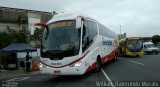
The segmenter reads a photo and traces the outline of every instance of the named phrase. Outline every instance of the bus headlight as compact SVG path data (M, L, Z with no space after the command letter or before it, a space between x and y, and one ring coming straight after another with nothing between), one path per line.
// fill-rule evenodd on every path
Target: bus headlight
M40 68L46 68L46 66L44 66L41 62L39 65Z
M75 63L69 66L72 67L78 67L82 65L82 64L81 60L80 62Z
M41 69L43 67L42 63L40 63L39 66Z
M81 60L80 62L75 63L74 66L78 66L77 67L82 65L82 64Z

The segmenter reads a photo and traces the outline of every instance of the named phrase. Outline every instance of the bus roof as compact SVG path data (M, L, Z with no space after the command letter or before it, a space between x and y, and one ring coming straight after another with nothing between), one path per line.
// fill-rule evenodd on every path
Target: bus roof
M122 39L118 40L121 42L128 40L137 40L142 38L140 37L127 37Z
M129 39L141 39L141 37L126 37Z
M67 20L74 19L79 17L88 18L92 19L93 18L91 18L87 15L83 13L78 12L76 13L61 13L54 16L53 16L51 20L49 20L47 24L49 24L53 22L63 20ZM93 20L94 20L95 19L93 19Z

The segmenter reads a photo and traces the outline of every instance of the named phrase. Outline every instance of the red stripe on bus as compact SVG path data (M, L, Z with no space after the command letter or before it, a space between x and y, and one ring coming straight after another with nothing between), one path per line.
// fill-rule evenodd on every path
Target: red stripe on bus
M60 68L71 65L79 61L85 57L89 52L88 50L84 55L76 60L73 61L68 64L61 66L57 67L49 65L41 61L40 62L45 65L49 67L56 68Z
M113 59L115 55L116 50L112 51L109 55L104 56L101 60L101 64L103 64Z
M95 62L90 66L88 67L84 74L89 72L90 71L95 69L96 67L96 62Z
M104 56L101 60L101 64L103 64L110 61L110 60L114 59L115 54L117 51L117 49L116 49L113 51L108 55ZM89 66L85 72L86 73L96 68L96 62L95 62L90 66ZM109 59L106 61L104 60Z

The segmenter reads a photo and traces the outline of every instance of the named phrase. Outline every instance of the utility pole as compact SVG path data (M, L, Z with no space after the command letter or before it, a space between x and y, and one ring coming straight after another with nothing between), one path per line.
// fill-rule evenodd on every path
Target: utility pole
M121 28L121 24L120 27L120 39L122 39Z
M121 24L120 26L120 36L121 34Z

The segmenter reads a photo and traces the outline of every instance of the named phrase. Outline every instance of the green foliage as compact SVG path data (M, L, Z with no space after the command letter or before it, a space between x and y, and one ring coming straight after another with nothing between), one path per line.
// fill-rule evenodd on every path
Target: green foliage
M8 26L7 28L8 32L0 32L0 38L1 36L0 41L0 49L1 49L9 45L10 44L15 42L16 43L26 43L27 36L25 32L25 30L21 30L18 32L13 29L10 29Z
M152 36L152 41L154 44L158 44L156 43L160 42L160 35L156 35Z

